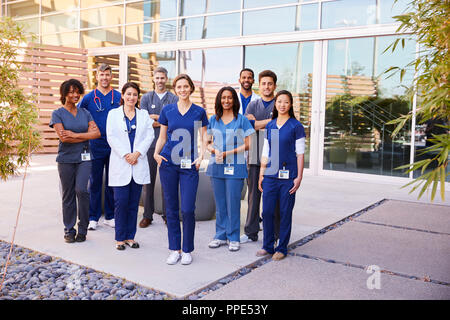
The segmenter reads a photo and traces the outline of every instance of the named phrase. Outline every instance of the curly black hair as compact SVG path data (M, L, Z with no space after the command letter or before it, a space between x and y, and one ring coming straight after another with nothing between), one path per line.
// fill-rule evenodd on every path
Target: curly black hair
M64 105L66 101L66 97L72 88L77 90L80 95L84 95L84 88L82 84L79 80L75 79L70 79L63 82L60 87L60 100L63 105Z

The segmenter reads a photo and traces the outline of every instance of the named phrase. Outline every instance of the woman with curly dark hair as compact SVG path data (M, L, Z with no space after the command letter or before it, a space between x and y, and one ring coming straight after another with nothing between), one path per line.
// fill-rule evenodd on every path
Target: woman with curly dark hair
M65 234L64 237L65 241L69 243L85 241L89 222L89 199L88 182L91 169L91 160L89 144L89 140L99 138L100 133L91 115L87 110L79 108L76 105L84 91L83 85L77 79L70 79L62 83L60 87L60 91L62 107L53 111L49 126L54 128L60 140L56 160L62 188L62 206L64 229ZM77 221L77 215L79 220L78 227L78 234L74 227Z

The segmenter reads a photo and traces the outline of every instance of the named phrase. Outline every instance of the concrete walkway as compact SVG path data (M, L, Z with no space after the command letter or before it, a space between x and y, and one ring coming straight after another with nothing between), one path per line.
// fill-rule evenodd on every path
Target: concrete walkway
M392 287L388 294L383 290L367 290L366 280L370 275L360 268L350 268L340 264L323 263L315 258L329 258L364 266L374 264L391 271L402 272L412 276L430 276L432 280L450 282L447 271L426 265L422 271L404 267L408 263L419 266L420 256L408 261L414 252L408 253L401 268L396 269L384 260L383 253L392 245L392 251L385 259L399 260L394 252L403 253L412 240L411 231L424 235L425 231L412 231L407 228L429 231L420 242L417 252L425 250L427 260L445 254L440 261L442 267L449 265L448 239L449 235L450 192L446 192L446 202L435 201L438 206L426 205L411 216L409 207L401 215L393 217L387 214L391 209L382 210L390 201L379 206L381 212L374 217L375 221L369 220L369 215L364 215L365 222L351 222L336 229L339 237L326 241L328 234L294 250L289 258L277 263L270 262L239 279L206 296L210 299L296 299L311 298L324 299L337 297L324 288L316 290L322 281L330 284L331 288L345 287L337 290L342 298L423 298L450 297L447 285L421 282L409 279L415 295L401 295L396 288L403 288L399 283L407 278L396 276L382 276L382 288ZM186 297L258 260L254 253L262 246L262 241L242 245L239 252L229 252L227 248L209 249L207 245L214 235L215 220L198 222L196 226L194 260L190 266L168 266L165 262L168 254L167 231L162 219L155 217L154 223L146 229L138 229L136 240L142 245L140 250L128 249L122 252L115 249L114 230L101 224L99 229L88 233L88 239L85 243L66 244L63 240L63 231L59 182L54 155L34 156L26 179L22 210L16 235L16 244L126 279L150 288L162 291L179 298ZM297 196L293 218L292 243L314 233L383 199L390 199L417 202L416 195L408 195L408 190L400 189L402 183L392 184L356 181L306 175ZM1 217L0 240L11 241L18 207L22 177L16 177L0 184ZM374 248L366 248L361 245L377 243L380 239L384 241L379 252ZM439 212L424 218L424 212L436 207L443 208ZM385 237L387 231L395 230L390 225L401 226L392 237ZM243 200L241 224L244 225L247 206ZM429 250L432 244L448 244L435 251ZM349 283L357 283L361 290L356 292ZM347 246L355 242L361 246ZM312 251L303 251L312 245ZM340 273L343 277L331 277ZM268 276L273 282L266 282ZM404 202L394 202L401 206Z

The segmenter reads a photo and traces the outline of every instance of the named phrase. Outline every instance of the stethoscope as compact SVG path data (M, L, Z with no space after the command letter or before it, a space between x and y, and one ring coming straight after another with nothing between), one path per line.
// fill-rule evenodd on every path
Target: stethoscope
M101 99L97 96L96 91L98 89L94 89L94 103L96 104L97 112L101 112L105 110L102 106L101 101ZM111 104L112 107L114 103L114 91L115 90L111 89L112 93ZM98 104L99 102L100 104L100 105ZM97 101L98 99L98 103Z
M136 129L136 125L131 125L131 128L129 128L128 123L124 110L124 109L123 107L123 112L124 116L123 119L125 123L126 127L125 132L127 132L129 135L131 132L131 131ZM129 120L130 122L131 124L131 120ZM136 118L136 115L135 116Z

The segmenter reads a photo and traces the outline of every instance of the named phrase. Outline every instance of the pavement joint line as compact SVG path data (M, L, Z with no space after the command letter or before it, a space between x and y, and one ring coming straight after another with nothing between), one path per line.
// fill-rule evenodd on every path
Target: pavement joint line
M374 222L361 220L355 220L354 222L369 224L388 227L399 229L407 230L411 231L415 231L427 233L442 235L446 235L450 236L450 233L439 232L435 231L421 229L408 227L393 225L381 223Z
M409 200L405 199L406 200L392 199L388 198L385 200L396 202L404 202L412 204L423 205L430 206L428 205L450 208L450 206L445 204L437 203L427 203L416 201Z
M368 269L368 266L364 266L355 264L348 262L343 262L332 259L318 257L312 256L306 254L294 253L287 253L291 256L303 258L320 261L333 264L338 264L343 266L366 270ZM447 286L450 286L450 283L442 281L431 279L427 276L421 277L418 276L405 274L393 271L383 269L379 272L394 276L395 276L426 282Z
M186 298L195 295L202 297L214 291L219 289L223 286L246 275L256 269L267 263L272 262L271 255L269 255L258 260L244 267L237 270L222 278L207 285L201 289L195 291L183 297ZM342 219L319 230L299 240L294 242L288 246L288 250L292 250L303 245L328 232L335 229L359 216L368 211L371 210L388 201L387 199L383 199L366 207ZM287 255L293 255L289 251Z

